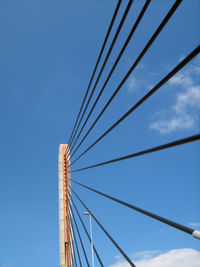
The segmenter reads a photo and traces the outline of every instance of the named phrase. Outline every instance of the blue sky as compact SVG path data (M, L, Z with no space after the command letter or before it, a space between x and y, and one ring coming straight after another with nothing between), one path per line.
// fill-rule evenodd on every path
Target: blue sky
M0 267L30 267L59 266L58 227L58 190L57 161L59 144L68 142L72 129L106 32L116 5L116 1L57 1L53 0L21 1L8 1L0 0L0 30L1 34L0 51L1 55L0 66L0 119L1 123L0 140L0 173L1 177L0 196ZM110 165L73 174L73 179L185 225L200 228L199 206L200 202L199 190L200 186L200 157L199 142L190 144ZM74 169L155 146L198 133L200 128L198 116L200 99L199 76L200 63L197 56L196 58L104 139L73 165ZM200 38L200 23L198 15L200 4L198 0L185 0L149 50L115 99L81 147L74 158L83 151L154 85L198 45ZM74 185L74 188L119 244L134 261L149 260L154 261L156 257L166 257L171 260L178 255L186 262L189 257L196 260L199 256L200 242L190 236L123 207ZM173 3L173 1L153 0L108 85L86 128L93 122L105 102L117 86ZM140 0L135 0L94 95L93 103L144 2ZM93 222L94 242L106 266L126 266L116 249ZM126 5L124 0L107 44L110 43ZM81 231L89 256L90 247L80 226ZM88 218L83 218L89 228ZM81 213L83 208L76 202Z

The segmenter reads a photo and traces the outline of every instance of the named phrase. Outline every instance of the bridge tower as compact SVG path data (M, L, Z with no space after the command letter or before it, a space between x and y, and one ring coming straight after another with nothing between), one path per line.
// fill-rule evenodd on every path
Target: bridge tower
M72 223L71 204L71 191L68 185L72 186L70 180L71 176L70 169L69 164L70 166L70 161L69 148L67 144L60 144L59 148L58 163L58 177L59 199L59 239L60 261L60 267L74 267L74 261L73 238Z

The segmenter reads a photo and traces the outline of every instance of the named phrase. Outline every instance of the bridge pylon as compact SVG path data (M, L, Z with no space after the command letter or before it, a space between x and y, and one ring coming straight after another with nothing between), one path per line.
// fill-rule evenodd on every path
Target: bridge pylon
M67 144L60 144L59 148L58 163L58 177L59 199L59 239L60 261L60 267L74 267L74 261L73 238L72 223L71 204L71 191L68 185L72 186L70 181L71 177L70 169L69 164L70 166L70 157L69 148Z

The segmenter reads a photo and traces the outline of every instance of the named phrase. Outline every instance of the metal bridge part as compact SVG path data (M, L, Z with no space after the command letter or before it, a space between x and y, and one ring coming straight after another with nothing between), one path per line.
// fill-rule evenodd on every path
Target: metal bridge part
M105 197L114 201L129 208L139 212L143 214L161 222L169 225L176 228L177 229L189 234L193 235L192 236L197 238L200 239L200 231L196 230L193 229L175 222L167 219L158 215L154 214L153 213L135 206L129 203L125 202L121 200L106 194L96 190L93 188L89 187L71 179L72 182L81 186L87 189Z
M139 15L130 32L118 56L113 65L111 70L110 70L109 74L106 79L90 111L86 118L84 123L81 128L72 147L71 148L71 158L72 158L87 136L92 128L89 129L78 145L73 153L72 152L73 149L86 124L90 117L94 109L107 85L107 84L116 68L127 47L137 28L144 14L147 9L149 4L150 4L151 0L146 0L146 1Z
M121 4L122 0L119 0L115 10L111 21L105 38L100 52L96 63L87 89L83 100L77 117L68 143L69 147L71 147L72 139L73 136L74 138L74 131L76 127L81 113L86 99L92 82L98 66L103 53L105 47L111 31L117 15Z
M200 231L196 230L194 232L193 230L192 236L198 239L200 239Z
M69 186L71 190L76 197L82 205L87 211L87 212L91 214L92 217L97 224L102 230L110 240L113 244L119 251L121 254L132 267L135 267L134 263L133 263L129 257L121 248L117 243L111 236L98 220L85 204L83 202L72 188Z
M58 177L59 189L59 238L60 260L60 267L74 267L74 257L73 240L73 236L70 236L71 225L71 219L68 213L68 205L71 205L71 191L68 186L70 183L69 179L71 179L70 167L68 166L66 169L66 162L71 160L69 155L66 159L66 154L69 150L68 145L62 144L61 144L59 148L58 165L58 173L59 179Z

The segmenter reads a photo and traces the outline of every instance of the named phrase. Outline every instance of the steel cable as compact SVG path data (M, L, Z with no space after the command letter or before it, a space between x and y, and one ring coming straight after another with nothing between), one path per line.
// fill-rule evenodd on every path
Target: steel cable
M183 0L177 0L172 7L157 29L150 39L149 41L138 57L129 70L117 88L104 107L92 125L89 129L84 138L85 139L87 135L88 135L107 108L116 96L119 91L128 78L145 54L157 37L167 23L174 13L182 1ZM72 158L74 154L74 153L73 153L71 157Z
M77 159L72 162L70 166L72 165L79 159L95 145L104 137L126 118L141 105L149 98L160 88L170 79L181 69L196 56L199 54L200 50L200 46L198 46L182 61L170 72L155 86L146 94L130 109L105 132L82 153Z
M110 33L116 17L121 4L122 0L119 0L117 5L113 16L110 24L105 38L100 52L98 58L93 72L87 89L80 109L74 126L68 143L70 146L72 136L73 134L78 121L82 110L87 96L92 82L97 68L103 52L108 39Z
M94 215L83 202L78 196L72 188L68 185L71 190L76 197L81 203L84 207L91 215L92 217L102 230L111 241L114 245L119 251L130 265L134 267L136 266L134 264L131 260L127 255L116 242L110 235L102 225L97 219Z
M88 259L86 253L83 243L80 233L78 227L74 214L72 208L71 210L71 205L70 207L71 211L73 220L75 225L76 230L78 234L79 239L83 252L86 262L88 267L90 267Z
M82 219L76 206L73 200L74 199L71 199L73 207L74 207L76 212L83 227L89 241L91 244L91 239L88 232ZM98 260L100 265L102 266L100 267L104 267L104 266L100 257L98 253L94 244L93 242L93 246L95 254Z
M82 168L71 171L71 173L86 170L92 168L98 167L116 162L132 158L147 154L162 150L170 148L176 146L196 141L200 139L200 134L198 134L185 138L181 139L162 145L150 148L151 149L144 150L134 153L124 156L120 157L107 161L106 161L96 164Z
M72 265L74 265L74 252L73 254L71 244L69 245L70 255Z
M142 18L146 11L149 4L150 4L151 0L146 0L146 1L139 15L130 32L119 54L108 76L96 99L85 121L81 129L78 134L74 143L71 149L71 153L76 143L84 128L92 113L102 94L107 84L111 77L123 54L126 49L126 48L134 34ZM83 142L87 136L86 134L75 150L73 154L75 154L78 149Z
M71 264L70 262L70 264L77 266L77 262L75 257L75 253L73 241L72 229L71 231L72 224L69 208L69 197L68 199L68 204L66 210L67 212L68 224L69 229L67 237L68 241L68 245L70 249ZM71 221L71 227L69 227L70 223L68 222ZM67 229L66 230L67 232Z
M72 224L72 231L74 239L77 252L79 261L80 267L82 267L82 264L80 255L78 245L75 234L74 229Z
M128 4L121 20L119 25L112 42L111 44L108 52L102 66L97 78L94 86L88 100L84 110L81 116L81 118L76 129L71 141L70 145L70 147L72 143L78 130L84 116L90 102L95 90L100 78L103 71L109 58L116 41L121 30L125 20L127 16L133 2L133 0L129 0Z
M73 253L71 249L71 254L73 265L75 265L77 267L77 262L76 255L74 247L74 243L73 242L69 243L72 244ZM72 236L71 229L69 230L70 238L72 241ZM71 248L71 245L70 246Z
M82 267L82 264L79 251L78 245L75 234L72 222L71 206L70 200L71 202L71 198L72 197L68 198L68 203L67 207L68 219L71 223L70 225L69 223L69 231L71 239L71 241L72 243L74 238L77 253L80 267Z
M173 221L167 219L140 208L116 198L101 192L95 189L82 184L72 179L70 179L70 181L83 187L98 194L103 196L116 202L131 209L135 210L156 220L160 221L173 227L177 229L187 233L193 235L196 230L182 225ZM200 239L200 237L198 237L198 239ZM193 237L195 237L197 238L196 236Z

